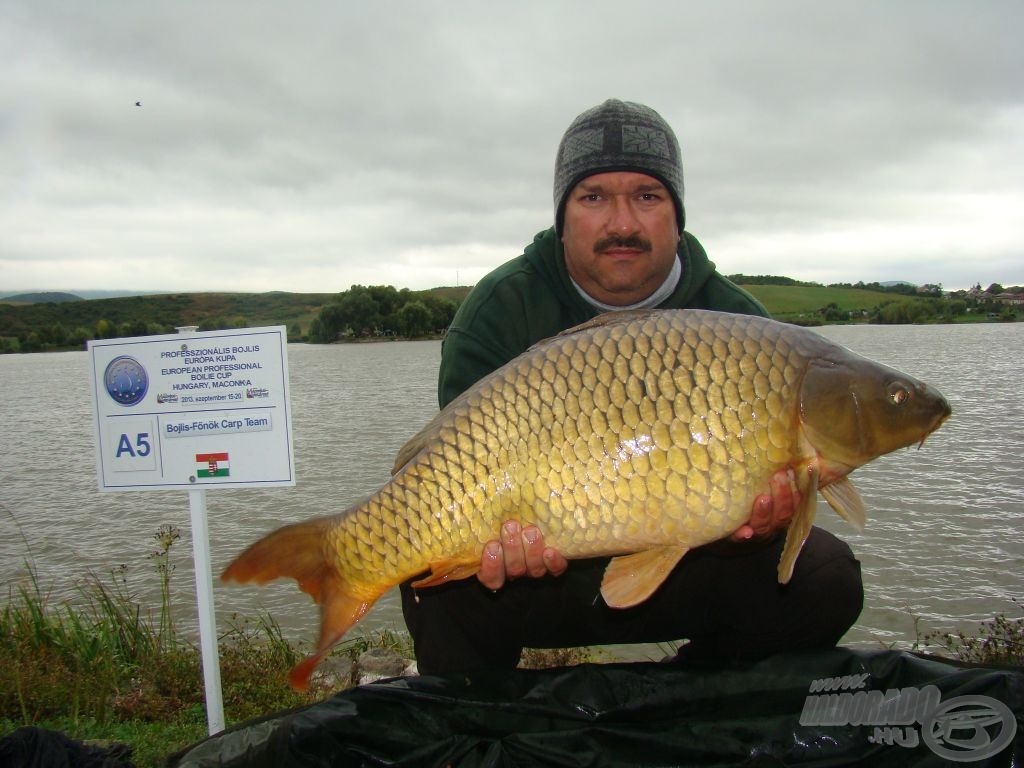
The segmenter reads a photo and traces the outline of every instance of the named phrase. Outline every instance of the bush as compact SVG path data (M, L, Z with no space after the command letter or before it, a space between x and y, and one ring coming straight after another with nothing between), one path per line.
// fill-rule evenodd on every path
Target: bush
M926 645L936 645L952 656L966 662L1007 666L1024 666L1024 617L1011 619L1000 613L993 618L979 624L978 634L971 635L961 631L954 633L928 633L923 638ZM1014 604L1021 607L1019 602L1014 598Z

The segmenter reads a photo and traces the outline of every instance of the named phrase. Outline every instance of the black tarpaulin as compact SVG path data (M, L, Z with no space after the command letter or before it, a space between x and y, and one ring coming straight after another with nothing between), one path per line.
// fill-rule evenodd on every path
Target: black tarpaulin
M13 731L0 739L0 767L5 768L133 768L131 757L131 747L125 744L112 744L101 746L72 739L63 733L33 726L24 726Z
M197 744L168 760L173 768L197 766L534 766L934 766L1024 766L1024 670L959 665L896 651L869 652L837 649L825 652L778 655L757 663L716 667L650 663L589 665L538 671L490 672L471 676L392 679L347 690L317 704L243 724Z

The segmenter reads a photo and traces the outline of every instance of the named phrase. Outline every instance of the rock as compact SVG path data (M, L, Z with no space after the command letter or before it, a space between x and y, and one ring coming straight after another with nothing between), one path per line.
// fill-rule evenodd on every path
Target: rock
M358 684L362 685L382 679L403 676L412 662L393 650L384 648L372 648L360 654L357 662L358 676Z
M315 674L324 683L327 688L348 688L354 681L354 665L350 657L346 655L330 655L319 666Z

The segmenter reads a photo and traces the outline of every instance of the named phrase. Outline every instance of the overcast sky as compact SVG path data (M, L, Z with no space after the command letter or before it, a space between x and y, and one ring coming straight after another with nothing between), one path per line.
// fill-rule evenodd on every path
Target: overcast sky
M552 223L552 168L559 136L578 113L610 97L647 103L674 125L683 151L687 224L723 273L777 274L824 283L897 280L957 286L1024 283L1024 2L994 1L623 2L493 1L155 2L5 0L0 24L0 293L28 290L269 291L336 292L359 282L415 289L473 283Z

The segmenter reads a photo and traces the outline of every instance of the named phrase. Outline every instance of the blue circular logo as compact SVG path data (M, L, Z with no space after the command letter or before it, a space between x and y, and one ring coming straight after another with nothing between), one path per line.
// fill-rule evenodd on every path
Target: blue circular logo
M142 401L148 389L148 376L143 366L134 358L127 356L120 356L111 361L106 368L104 375L104 384L109 395L117 403L124 406L132 406Z

